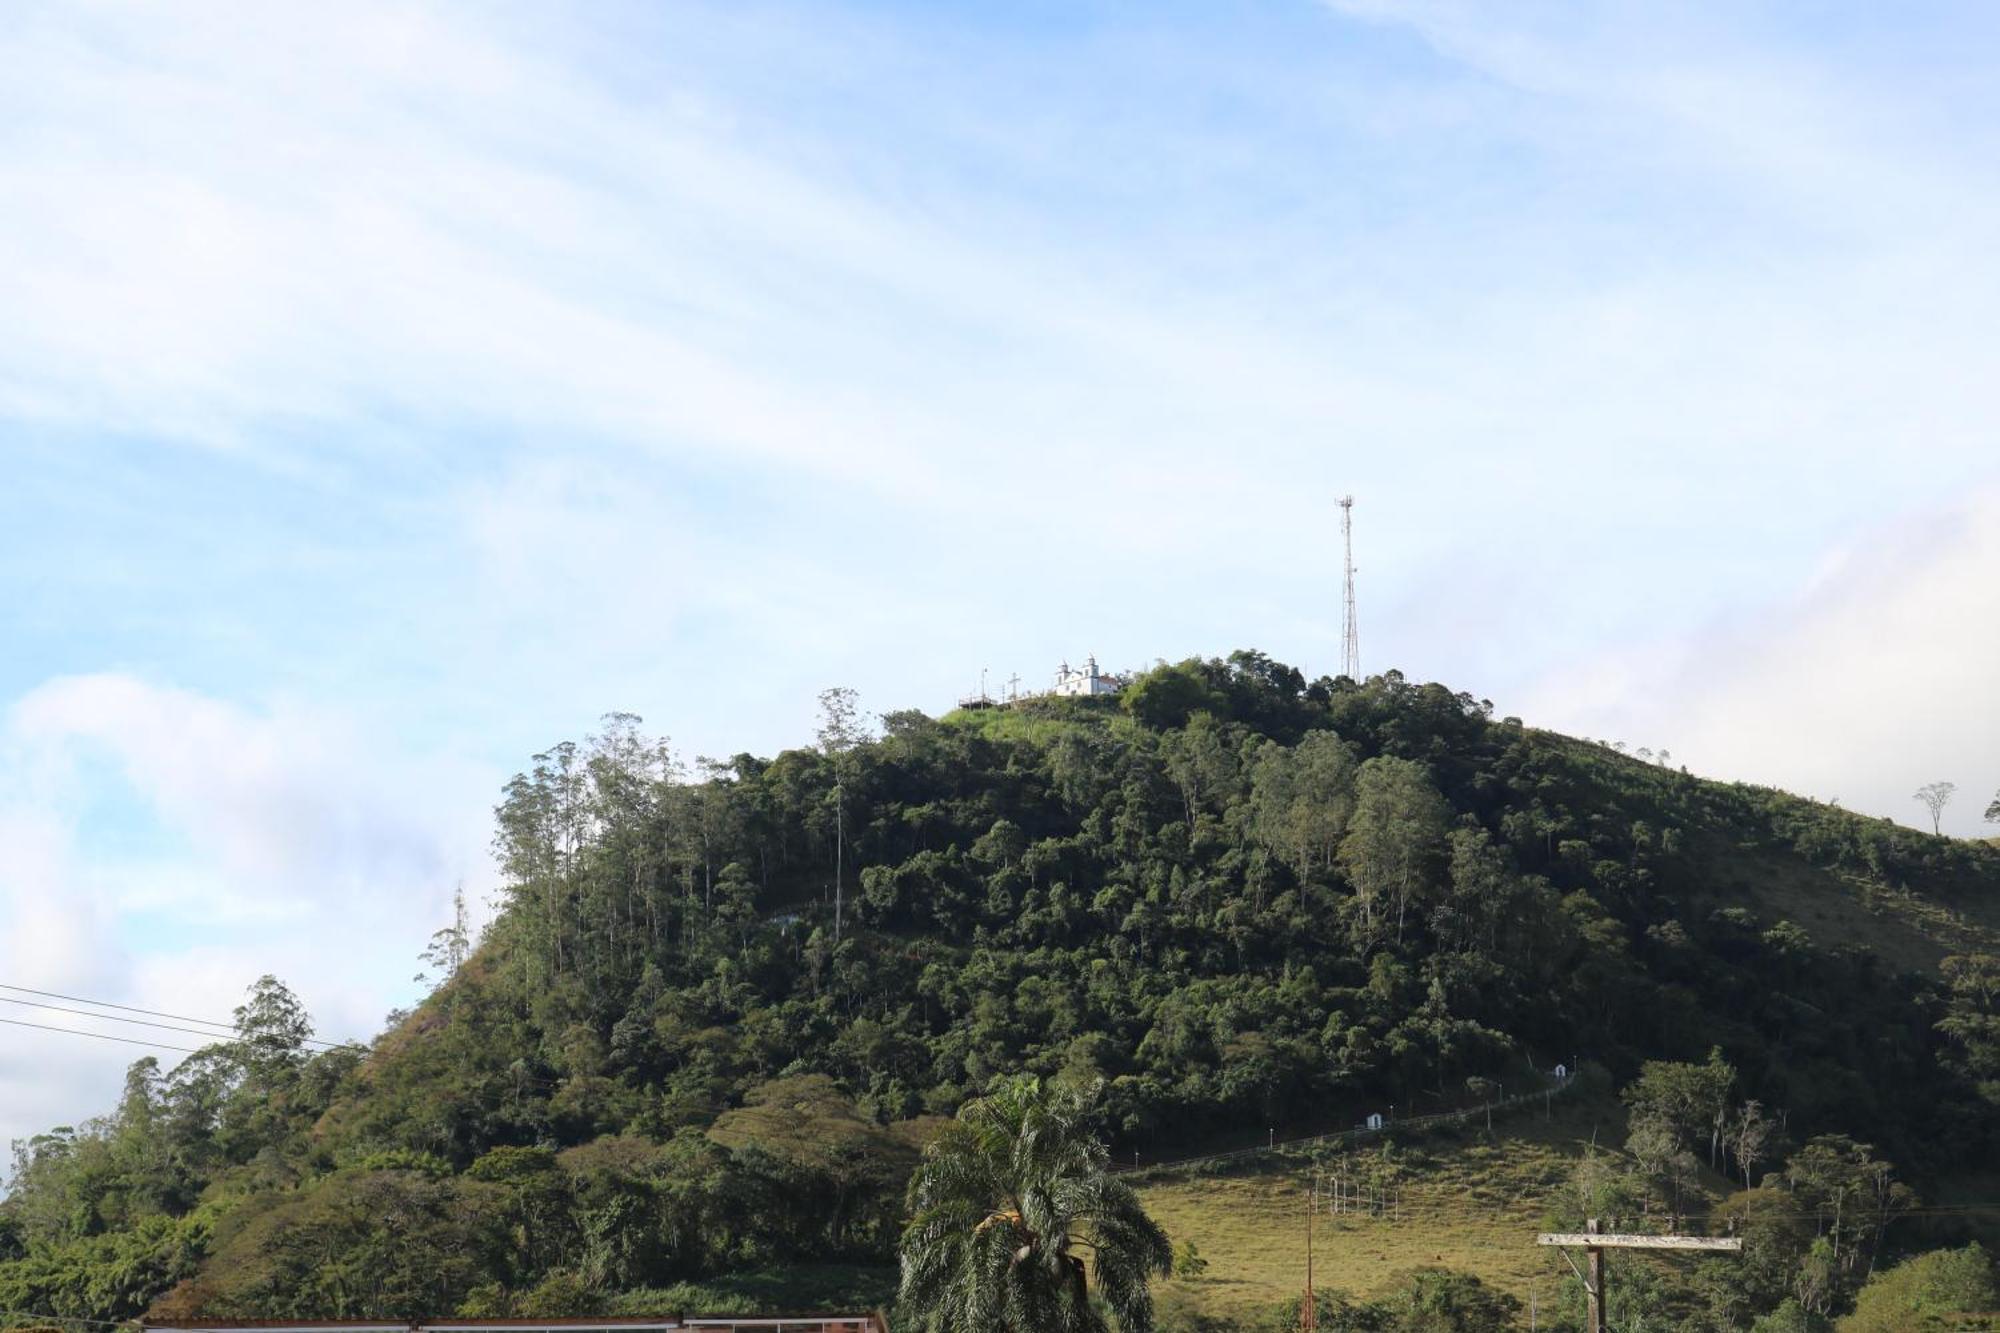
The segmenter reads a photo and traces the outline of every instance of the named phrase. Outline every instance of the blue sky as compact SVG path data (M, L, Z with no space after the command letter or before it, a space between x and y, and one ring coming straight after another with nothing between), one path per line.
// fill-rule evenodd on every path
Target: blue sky
M639 712L691 757L800 742L820 687L851 683L872 707L945 707L989 669L1039 684L1064 657L1124 665L1253 645L1317 672L1339 656L1336 496L1357 494L1364 662L1469 689L1534 722L1665 749L1700 772L1772 782L1912 822L1920 782L1958 780L1950 827L1969 836L2000 777L2000 452L1994 449L1999 15L1988 6L1517 3L352 5L317 12L244 4L30 4L0 33L0 842L0 981L220 1015L259 971L285 974L337 1035L364 1034L396 1003L457 882L491 893L486 817L502 780L531 753L618 708ZM0 1035L0 1137L102 1107L123 1063L115 1047Z

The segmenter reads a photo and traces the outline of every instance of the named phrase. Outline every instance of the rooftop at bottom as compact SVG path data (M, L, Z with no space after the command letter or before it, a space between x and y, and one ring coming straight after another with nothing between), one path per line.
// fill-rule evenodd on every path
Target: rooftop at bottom
M843 1313L777 1315L696 1315L649 1318L578 1318L477 1320L450 1319L426 1321L311 1320L146 1322L142 1328L167 1333L182 1329L190 1333L889 1333L885 1322L879 1314Z

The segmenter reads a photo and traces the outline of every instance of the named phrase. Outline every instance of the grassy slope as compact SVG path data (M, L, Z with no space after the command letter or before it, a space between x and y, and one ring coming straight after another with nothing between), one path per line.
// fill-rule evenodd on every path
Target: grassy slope
M1710 888L1727 901L1749 908L1767 925L1783 919L1800 926L1822 947L1854 945L1870 948L1891 970L1936 975L1938 962L1951 954L2000 951L2000 863L1989 859L1983 886L1954 895L1929 886L1915 891L1816 866L1789 849L1735 841L1748 829L1719 823L1694 829L1696 848L1709 864ZM1622 796L1639 810L1678 783L1670 771L1560 733L1536 731L1541 739L1566 753L1581 780ZM1767 792L1778 799L1860 825L1879 824L1915 838L1923 832L1854 812L1837 812L1804 798ZM1765 791L1706 779L1693 780L1710 793ZM1997 839L1955 841L1958 847L2000 846ZM1664 822L1684 824L1685 814L1665 817Z
M1551 1302L1566 1271L1556 1253L1535 1246L1554 1191L1595 1136L1607 1144L1623 1140L1622 1117L1613 1103L1557 1105L1552 1122L1523 1113L1496 1123L1491 1137L1482 1129L1412 1138L1393 1152L1401 1178L1400 1217L1322 1217L1315 1240L1316 1286L1366 1297L1397 1273L1428 1264L1466 1270L1523 1299ZM1304 1156L1280 1153L1253 1159L1251 1165L1226 1174L1162 1177L1139 1186L1145 1205L1178 1245L1191 1240L1210 1266L1203 1278L1171 1280L1159 1290L1163 1308L1188 1307L1213 1317L1244 1317L1296 1295L1303 1284L1305 1258L1304 1209L1314 1162Z
M1724 892L1752 910L1765 922L1788 920L1804 928L1821 946L1863 945L1875 951L1891 969L1934 975L1943 957L1981 945L1985 931L1935 902L1910 895L1868 891L1857 881L1809 865L1795 857L1739 852L1728 862L1734 873Z
M1433 1263L1469 1271L1524 1300L1552 1301L1569 1274L1558 1254L1533 1245L1560 1182L1592 1141L1621 1144L1625 1128L1615 1103L1558 1105L1553 1123L1529 1117L1496 1126L1496 1131L1414 1139L1400 1149L1401 1211L1397 1218L1345 1217L1321 1222L1316 1240L1316 1282L1322 1288L1369 1296L1402 1271ZM1936 975L1939 960L1953 953L2000 950L2000 894L1964 894L1953 902L1821 868L1786 850L1739 845L1710 833L1704 848L1716 897L1750 908L1764 924L1790 919L1822 946L1861 945L1875 951L1891 969ZM1226 1173L1157 1177L1140 1188L1147 1208L1178 1243L1191 1240L1210 1263L1206 1276L1167 1282L1160 1293L1163 1308L1183 1307L1226 1319L1262 1311L1299 1293L1305 1269L1304 1208L1314 1165L1310 1158L1279 1153ZM1557 738L1602 775L1607 769L1643 787L1664 775L1583 743ZM1625 1262L1673 1266L1696 1260L1627 1256Z

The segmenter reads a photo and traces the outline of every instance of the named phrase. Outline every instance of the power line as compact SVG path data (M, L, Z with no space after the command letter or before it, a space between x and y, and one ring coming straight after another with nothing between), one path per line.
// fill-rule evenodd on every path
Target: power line
M66 1035L78 1036L187 1054L203 1054L215 1048L190 1048L147 1039L133 1038L85 1031L12 1019L0 1018L0 1024L27 1028ZM547 1089L559 1089L564 1085L559 1081L554 1081L527 1074L515 1074L505 1071L487 1071L489 1076ZM342 1049L362 1049L357 1046L349 1046ZM0 1316L8 1313L0 1310Z
M50 999L65 999L74 1005L95 1005L100 1009L117 1009L123 1013L141 1013L152 1019L173 1019L178 1023L199 1023L204 1027L218 1027L227 1029L231 1040L236 1036L236 1025L209 1019L192 1019L183 1013L163 1013L157 1009L139 1009L134 1005L115 1005L110 1001L95 1001L81 995L63 995L58 991L37 991L32 987L17 987L0 980L0 991L13 991L18 995L45 995ZM307 1047L358 1047L358 1041L327 1041L321 1037L306 1037ZM92 1019L109 1019L113 1015L93 1013ZM130 1023L130 1019L113 1019L118 1023ZM206 1037L207 1033L193 1033L198 1037ZM157 1027L149 1023L145 1027Z
M69 1035L89 1037L104 1040L192 1054L203 1053L200 1049L177 1046L155 1041L89 1032L18 1020L0 1018L0 1024L36 1029Z
M59 993L51 992L0 982L0 989L90 1005L158 1017L170 1018L179 1021L234 1030L235 1024L168 1013Z
M7 1003L26 1007L175 1032L212 1038L219 1042L226 1042L234 1039L203 1030L105 1014L32 1000L28 1000L0 995L0 1003Z
M0 1023L54 1033L86 1037L189 1054L202 1054L213 1047L191 1048L162 1042L73 1029L20 1020L0 1018ZM119 1022L139 1023L135 1020L12 999L0 995L0 1001ZM558 1089L562 1083L526 1074L512 1074L505 1071L487 1071L493 1076L545 1088ZM344 1049L365 1052L367 1048L360 1042L335 1043L316 1040L315 1044L334 1049ZM173 1028L163 1024L145 1023L139 1025L202 1036L221 1035L183 1028ZM10 989L35 994L54 994L0 983L0 989ZM109 1006L140 1013L157 1012L126 1006ZM193 1023L206 1020L187 1019ZM98 1003L84 999L81 1003Z

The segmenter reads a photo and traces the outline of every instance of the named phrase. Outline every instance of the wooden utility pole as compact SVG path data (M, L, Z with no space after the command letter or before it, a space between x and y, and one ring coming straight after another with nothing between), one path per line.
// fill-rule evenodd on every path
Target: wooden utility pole
M1313 1283L1313 1250L1318 1178L1315 1174L1308 1197L1308 1223L1306 1243L1306 1281L1299 1326L1302 1333L1317 1333L1316 1304Z
M1608 1316L1604 1271L1603 1251L1600 1246L1590 1246L1586 1252L1587 1275L1586 1280L1587 1308L1586 1327L1593 1333L1605 1333ZM1598 1219L1592 1218L1587 1221L1587 1232L1594 1235L1601 1231Z
M1564 1257L1575 1272L1576 1266L1566 1249L1579 1246L1586 1251L1586 1270L1577 1273L1585 1288L1587 1303L1586 1333L1607 1333L1608 1310L1606 1296L1604 1250L1608 1248L1648 1249L1655 1250L1741 1252L1742 1239L1670 1235L1646 1235L1602 1232L1597 1218L1589 1218L1584 1233L1545 1233L1536 1238L1539 1245L1563 1247Z

